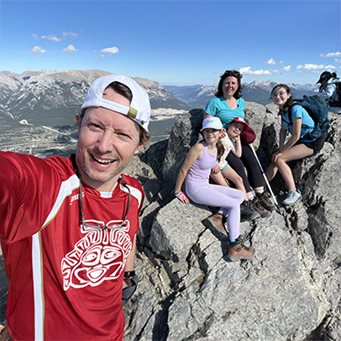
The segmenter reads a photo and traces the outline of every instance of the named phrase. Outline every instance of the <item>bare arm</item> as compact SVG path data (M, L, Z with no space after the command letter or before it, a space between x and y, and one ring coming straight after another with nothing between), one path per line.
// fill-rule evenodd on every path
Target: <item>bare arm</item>
M190 149L190 150L185 159L182 166L181 166L177 179L175 187L175 192L180 192L184 181L188 172L194 161L200 157L201 157L203 149L203 145L200 143L195 145Z
M292 134L286 143L285 143L280 147L279 151L282 152L289 149L293 146L295 145L295 144L300 138L302 123L302 119L297 119L293 121L293 129Z
M293 132L291 136L285 144L285 139L287 131L282 127L280 131L280 139L279 143L280 147L279 150L272 155L272 162L276 162L277 158L286 150L290 149L299 140L301 131L302 121L301 119L298 119L293 122Z
M242 148L241 144L240 135L236 137L235 136L234 149L235 147L234 153L236 156L240 158L242 155Z

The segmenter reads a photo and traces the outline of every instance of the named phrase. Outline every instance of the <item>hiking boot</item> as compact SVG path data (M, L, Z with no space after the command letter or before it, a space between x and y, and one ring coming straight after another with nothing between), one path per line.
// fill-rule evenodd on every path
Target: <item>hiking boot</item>
M300 191L298 190L294 191L289 191L286 199L284 200L283 201L283 205L287 206L291 206L295 204L296 203L301 200L302 196Z
M256 210L252 204L251 201L244 201L240 206L241 222L246 221L251 221L261 217L260 216L260 215Z
M224 223L225 218L222 214L218 213L217 213L212 215L205 220L206 224L204 225L208 225L208 227L214 230L227 236L227 232Z
M256 195L258 199L258 200L263 207L267 210L271 212L275 210L276 208L274 204L269 197L266 192L262 192L264 193L257 193Z
M237 261L245 259L250 259L253 255L255 251L253 247L248 247L244 245L237 239L235 242L231 243L229 248L228 255L231 261Z
M262 206L261 202L258 199L256 195L255 197L252 201L252 203L255 209L260 215L262 218L266 218L266 217L270 216L270 212Z

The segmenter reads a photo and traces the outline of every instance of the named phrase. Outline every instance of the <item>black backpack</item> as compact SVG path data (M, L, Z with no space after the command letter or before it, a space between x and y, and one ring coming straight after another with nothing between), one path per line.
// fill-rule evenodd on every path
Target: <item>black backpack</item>
M309 137L312 141L317 139L322 135L327 133L330 127L330 122L328 116L328 108L327 104L321 97L317 95L311 96L303 96L303 99L295 99L292 105L301 105L308 113L314 121L315 125L313 131L309 133ZM290 122L292 123L292 114L290 109L288 114ZM305 138L309 138L306 135Z

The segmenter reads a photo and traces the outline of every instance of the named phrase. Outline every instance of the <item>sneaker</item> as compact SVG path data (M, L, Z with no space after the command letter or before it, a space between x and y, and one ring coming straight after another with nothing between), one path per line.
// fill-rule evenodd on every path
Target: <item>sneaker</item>
M295 204L296 203L301 200L302 196L300 191L298 190L294 191L289 191L286 199L283 201L283 205L287 206L291 206Z
M222 214L216 213L206 219L205 218L204 224L208 226L207 227L212 229L227 236L227 232L224 223L225 218Z
M254 255L255 251L253 247L248 247L244 245L238 240L237 240L229 246L228 257L229 257L231 261L237 261L245 259L249 259Z
M274 204L271 200L267 194L268 193L262 192L264 193L257 193L256 195L258 199L258 200L265 209L271 212L275 210L276 208Z
M260 215L262 218L266 218L266 217L270 216L270 212L266 209L263 206L257 197L256 195L255 197L252 201L252 203L255 209Z
M260 216L260 215L256 210L252 204L251 201L244 201L240 206L241 222L246 221L251 221L261 217Z

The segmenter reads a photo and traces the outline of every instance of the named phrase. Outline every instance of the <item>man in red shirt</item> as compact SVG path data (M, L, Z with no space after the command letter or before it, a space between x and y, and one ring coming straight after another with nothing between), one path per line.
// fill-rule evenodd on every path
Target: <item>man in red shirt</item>
M66 158L57 156L41 159L33 156L0 151L0 236L9 284L6 333L14 340L122 340L124 335L124 318L122 308L122 288L131 284L130 278L133 274L136 236L139 226L138 215L142 206L144 195L142 188L137 180L123 173L127 165L149 139L148 128L150 117L150 104L147 92L132 79L125 76L111 75L99 78L93 82L77 117L79 133L76 154Z

